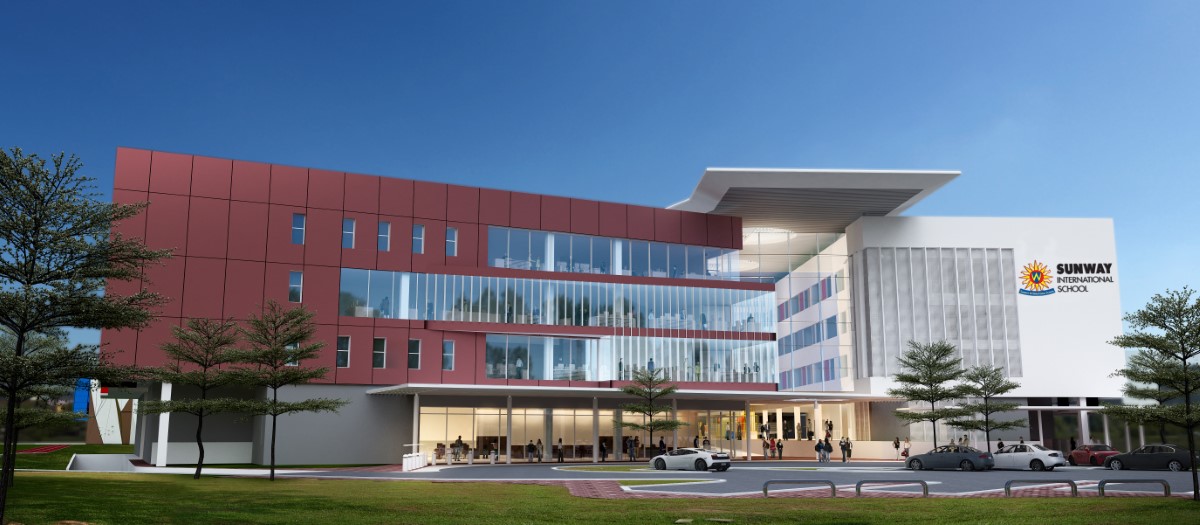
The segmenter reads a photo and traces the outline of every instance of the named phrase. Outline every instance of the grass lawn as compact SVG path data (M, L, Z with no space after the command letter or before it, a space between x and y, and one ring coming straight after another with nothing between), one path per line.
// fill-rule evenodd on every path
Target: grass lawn
M53 452L41 454L16 454L16 469L32 469L65 470L73 454L133 454L133 445L71 445L66 448ZM18 450L33 448L41 445L18 445Z
M495 483L447 483L356 480L278 480L207 477L194 481L188 476L18 472L10 498L9 515L13 521L29 524L78 519L93 524L196 524L243 523L250 524L335 523L340 525L408 523L427 525L454 524L669 524L680 518L690 518L701 524L707 518L726 518L740 524L797 523L1032 524L1078 525L1145 523L1159 525L1196 522L1200 504L1179 498L931 499L926 500L874 498L852 499L638 499L604 500L571 497L562 487Z

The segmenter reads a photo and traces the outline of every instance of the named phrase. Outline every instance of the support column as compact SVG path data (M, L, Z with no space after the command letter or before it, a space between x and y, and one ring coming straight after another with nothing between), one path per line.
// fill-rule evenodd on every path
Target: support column
M801 420L800 413L800 409L798 405L793 405L793 428L795 439L798 441L803 440L805 436L801 436L800 433L799 427Z
M1125 445L1126 449L1131 451L1133 449L1131 435L1130 431L1130 427L1127 421L1124 424L1124 429Z
M593 416L592 439L592 463L599 463L599 421L598 398L593 396Z
M814 400L814 405L812 421L809 422L809 426L814 432L814 439L819 440L824 440L825 426L820 401Z
M753 424L749 401L748 400L744 402L744 421L745 421L743 433L745 456L747 461L751 461L751 427Z
M768 427L767 433L769 434L769 429L767 413L767 409L765 407L761 412L761 421L758 426L767 425ZM759 437L762 439L766 439L768 435L764 435ZM757 432L758 427L756 427Z
M623 461L623 456L627 448L624 444L623 425L621 424L623 421L623 410L617 408L614 412L614 461Z
M781 440L786 433L783 424L783 420L782 415L783 411L782 408L776 408L776 431L777 437Z
M553 409L548 408L544 410L544 445L539 453L541 454L540 461L545 462L557 460L553 430Z
M1104 444L1110 446L1111 446L1111 442L1109 426L1109 420L1107 414L1102 414L1102 418L1104 439Z
M160 467L167 467L168 449L169 427L170 413L163 413L159 415L158 428L157 448L155 456L155 466ZM170 401L172 393L172 383L162 383L161 388L160 400L165 401Z
M1139 446L1145 446L1146 444L1144 426L1140 424L1138 425L1139 441Z
M506 441L505 460L506 464L512 464L512 459L511 453L512 449L512 396L507 396L506 401Z
M672 399L672 409L671 416L674 421L678 419L677 403L677 399ZM672 448L679 449L678 441L679 443L678 428L673 430L673 437Z
M1089 435L1090 431L1090 428L1088 424L1088 411L1082 409L1079 414L1078 422L1079 430L1079 444L1083 444L1090 443ZM1087 398L1079 398L1081 408L1087 406Z
M413 453L419 453L420 444L419 441L419 422L420 410L419 393L415 393L413 396L413 416L412 433Z

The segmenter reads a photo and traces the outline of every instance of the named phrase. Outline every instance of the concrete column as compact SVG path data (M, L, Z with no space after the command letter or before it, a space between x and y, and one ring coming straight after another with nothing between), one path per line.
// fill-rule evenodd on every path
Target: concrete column
M751 460L751 439L750 437L752 432L751 428L753 424L749 401L744 401L744 411L745 427L743 434L745 457L747 461Z
M783 410L782 408L776 408L776 421L777 425L776 428L777 438L782 439L785 434L785 429L783 425L783 420L782 416Z
M761 421L759 422L759 426L768 424L767 409L764 408L761 412ZM755 429L757 434L758 427L757 425ZM762 436L764 439L768 436ZM769 432L769 425L768 427L768 434Z
M810 428L814 430L814 439L824 439L825 428L823 415L821 407L820 401L814 400L814 406L812 419L809 423Z
M1109 426L1109 422L1107 414L1102 414L1102 418L1104 439L1104 444L1111 446L1111 442Z
M1124 428L1125 445L1128 451L1132 450L1132 442L1129 423L1125 421Z
M1083 444L1092 442L1089 438L1090 428L1088 424L1088 411L1081 409L1078 420L1079 430L1078 444ZM1087 398L1079 398L1080 406L1083 407L1087 406Z
M599 421L598 398L593 397L593 420L592 437L593 463L599 463Z
M155 466L160 467L167 467L168 449L169 427L170 413L159 414L157 446L155 457ZM162 383L161 388L160 400L165 401L170 401L172 394L172 383Z
M620 408L614 411L614 450L614 461L623 461L623 456L627 447L623 446L624 442L623 427L621 424L623 421L623 412Z
M795 434L796 441L803 440L805 436L801 436L799 432L799 425L801 420L800 415L800 409L798 405L793 405L793 427L792 429Z
M415 393L413 396L413 414L412 435L413 453L419 453L419 449L420 445L419 440L420 433L419 432L420 410L419 393Z
M672 399L672 410L671 415L672 419L678 419L677 403L677 399ZM677 427L673 432L673 437L672 448L678 448L679 438L679 434Z
M1144 426L1140 424L1138 425L1139 441L1139 446L1146 446L1145 433Z
M544 409L544 445L541 454L541 461L556 461L557 457L555 453L555 448L556 442L553 433L553 409Z
M506 460L505 461L507 465L512 463L511 451L512 449L512 396L507 396L506 401L506 450L504 450Z

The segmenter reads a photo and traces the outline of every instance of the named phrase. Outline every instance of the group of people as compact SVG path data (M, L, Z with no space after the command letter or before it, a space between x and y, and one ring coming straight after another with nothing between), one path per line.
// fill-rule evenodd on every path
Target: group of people
M893 439L893 446L896 451L896 458L898 461L902 457L906 458L910 455L911 443L908 437L906 437L902 446L898 436Z
M814 448L817 454L818 462L827 463L831 461L830 457L833 450L830 436L822 440L818 440ZM841 452L841 462L847 462L852 458L853 442L847 437L843 436L837 444Z
M768 439L764 438L762 442L763 452L764 458L773 458L782 459L784 447L784 440L781 439L777 440L773 437Z

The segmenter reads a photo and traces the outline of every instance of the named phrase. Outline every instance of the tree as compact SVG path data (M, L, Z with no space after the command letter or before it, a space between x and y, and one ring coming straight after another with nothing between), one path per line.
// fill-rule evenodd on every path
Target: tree
M937 408L937 403L962 397L961 390L958 386L946 384L961 378L965 371L961 369L961 359L954 357L958 350L954 346L944 341L923 344L910 340L908 350L898 358L903 370L895 375L895 381L901 386L887 391L887 395L905 399L911 402L919 402L928 403L930 408L926 411L896 410L896 417L911 423L929 421L933 426L933 446L937 447L936 422L943 419L951 419L960 415L960 408Z
M961 415L948 423L952 426L969 431L984 431L987 444L987 451L991 451L990 432L1025 427L1026 420L1022 419L1007 421L993 421L992 414L1013 411L1019 405L1015 403L995 401L996 399L1020 387L1019 384L1006 378L1000 367L977 366L966 371L961 378L962 382L959 386L962 396L969 398L977 398L978 402L961 404ZM983 419L974 419L978 415Z
M217 321L206 319L193 319L188 321L187 329L174 327L172 331L175 340L163 345L163 352L174 361L152 373L156 379L164 383L194 386L199 390L199 398L190 399L153 400L142 403L142 414L183 413L194 415L197 419L195 437L198 448L198 456L194 478L199 480L205 456L203 441L203 425L206 416L220 413L241 411L244 400L228 397L209 397L210 392L218 388L237 383L241 376L233 370L223 367L238 362L239 352L234 346L237 342L237 324L231 320Z
M1200 354L1200 299L1192 289L1185 287L1181 290L1168 290L1163 294L1155 294L1144 308L1125 316L1124 320L1133 331L1114 338L1110 343L1122 348L1138 350L1127 362L1127 366L1114 374L1133 382L1124 389L1128 395L1155 400L1160 404L1143 406L1109 406L1104 409L1105 413L1136 422L1164 422L1184 428L1187 439L1189 463L1193 484L1193 500L1200 501L1200 478L1197 473L1195 431L1200 418L1200 412L1194 406L1194 398L1200 391L1200 365L1196 361Z
M623 411L644 416L646 422L642 424L633 422L619 421L621 427L649 433L650 445L654 443L654 435L656 431L663 432L673 431L685 426L684 422L675 419L661 418L656 419L656 415L671 410L671 406L659 403L677 392L677 386L669 383L662 369L651 370L639 369L633 372L631 384L621 387L622 392L637 399L636 402L620 405Z
M270 399L250 401L244 404L242 411L271 418L270 480L275 480L277 428L277 420L280 415L303 412L334 412L348 402L340 399L317 398L291 402L278 400L278 390L286 386L301 385L323 377L328 373L328 368L305 368L302 361L316 358L324 342L311 342L316 330L312 313L301 307L285 310L276 301L269 301L262 316L252 316L248 321L249 328L241 330L250 348L239 355L239 361L252 366L240 369L242 383L270 389Z
M112 230L114 223L137 215L146 204L126 205L98 202L89 178L78 175L82 165L77 156L54 155L49 163L35 154L26 155L19 147L0 152L0 325L12 336L11 352L6 351L1 372L11 374L0 379L0 394L7 398L4 413L4 459L0 477L0 523L4 520L8 491L15 465L14 454L18 430L19 402L30 387L43 380L53 383L62 376L87 377L102 371L106 361L85 355L91 352L84 347L63 351L30 351L35 334L50 334L62 327L103 329L142 328L152 320L150 309L163 302L160 296L142 289L126 296L104 288L109 281L133 281L141 278L147 265L170 255L167 251L148 250L140 239L127 239Z

